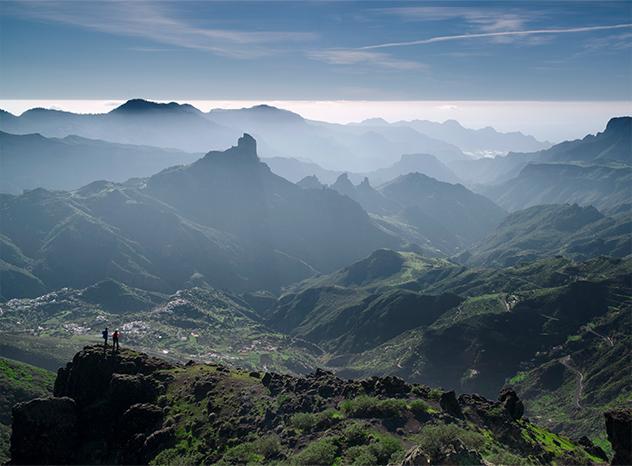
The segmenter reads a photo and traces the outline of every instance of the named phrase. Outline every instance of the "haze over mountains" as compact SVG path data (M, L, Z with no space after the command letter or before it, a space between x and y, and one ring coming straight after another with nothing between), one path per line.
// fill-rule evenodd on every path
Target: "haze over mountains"
M476 151L490 153L504 153L510 150L536 150L549 146L522 135L498 133L492 130L469 130L451 122L441 125L443 131L434 131L432 123L419 121L376 125L372 124L344 125L306 120L296 113L264 105L236 110L215 110L205 113L187 104L160 104L135 98L105 114L76 114L54 110L31 109L17 117L5 111L0 113L0 130L14 134L39 133L44 136L61 138L71 135L126 144L159 146L197 153L226 147L244 132L252 134L259 142L262 157L289 157L310 160L329 169L340 170L366 171L384 167L396 162L402 154L421 153L432 154L444 161L470 158L464 153L473 147L449 142L463 140L466 135L476 134Z
M556 432L605 444L600 422L604 410L628 404L632 378L621 366L629 353L632 253L632 117L613 118L603 132L549 147L525 135L465 129L456 123L366 121L349 126L305 120L297 114L267 106L203 113L191 106L132 100L105 115L81 115L39 109L17 117L4 113L0 121L0 331L0 355L53 369L79 349L104 325L122 329L126 345L176 360L192 359L261 370L302 374L323 366L345 377L392 376L492 397L506 384L516 387L527 404L528 414Z

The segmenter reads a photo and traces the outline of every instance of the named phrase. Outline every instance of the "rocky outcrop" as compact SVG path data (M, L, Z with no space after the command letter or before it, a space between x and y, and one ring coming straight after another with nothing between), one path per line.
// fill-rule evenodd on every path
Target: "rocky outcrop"
M605 420L608 439L615 453L611 464L616 465L628 465L632 464L632 408L613 410L605 413Z
M499 401L501 402L504 409L509 415L513 419L517 420L523 417L524 411L524 407L523 403L519 398L515 391L509 388L505 388L500 391L499 397Z
M79 428L76 403L73 399L66 397L59 398L40 398L15 405L12 411L13 419L11 442L11 450L12 464L67 464L72 462L79 438Z
M461 408L457 399L454 391L449 391L441 393L440 401L440 405L443 410L447 413L455 417L461 417L463 416Z
M362 380L345 380L322 368L304 377L236 369L217 364L199 364L192 361L184 365L175 365L126 349L113 354L98 346L83 348L65 368L59 370L53 397L15 405L11 448L12 464L145 464L150 463L243 464L262 459L292 464L314 443L332 449L347 464L353 463L360 452L366 460L386 465L395 446L401 453L425 435L440 435L419 443L405 455L401 465L425 464L485 464L472 437L483 439L481 431L493 436L494 446L544 464L560 458L549 452L530 433L534 426L520 417L519 400L510 392L504 392L497 403L477 395L462 395L457 399L454 392L446 392L437 400L435 391L424 385L407 383L397 376L373 377ZM589 464L588 445L573 450L572 464ZM619 444L623 441L618 424L614 428Z
M586 436L583 436L576 442L580 445L589 453L594 456L601 459L605 462L609 461L608 455L606 453L602 448L596 445Z
M174 367L162 360L128 350L112 353L99 346L85 348L75 355L72 362L59 370L54 389L54 398L40 399L16 405L13 411L13 435L11 441L11 455L13 464L56 464L105 462L140 463L148 459L148 452L155 450L154 446L147 444L149 437L162 426L163 409L153 404L164 390L165 381L169 376L164 371Z
M467 448L460 439L457 438L445 445L438 451L430 453L419 447L414 447L409 450L400 464L400 466L415 466L438 465L466 465L470 466L486 464L481 456L477 451Z

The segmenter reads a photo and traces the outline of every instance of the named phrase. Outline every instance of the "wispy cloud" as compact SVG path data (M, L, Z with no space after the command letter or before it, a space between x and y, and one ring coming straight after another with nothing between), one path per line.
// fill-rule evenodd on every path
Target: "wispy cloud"
M605 37L594 38L586 43L584 46L584 50L590 51L599 50L601 53L604 49L615 50L622 50L632 48L632 32L624 32L617 34L609 35Z
M401 19L407 21L445 21L459 19L474 26L481 32L493 32L511 29L521 29L536 14L532 11L527 12L516 10L507 11L496 8L463 7L453 6L415 6L411 7L397 7L377 9L378 12L397 16Z
M422 69L428 67L425 64L413 61L396 58L385 53L351 49L325 49L327 50L312 51L308 52L307 56L312 59L335 65L355 65L366 64L394 70L407 70Z
M276 31L255 31L204 27L195 24L189 19L180 18L163 2L132 1L126 2L93 2L22 1L3 4L3 12L47 22L57 22L120 36L136 37L169 46L206 51L219 55L240 58L249 58L273 53L277 47L282 48L293 42L313 40L318 35L308 32ZM146 51L149 47L137 47Z
M393 42L370 45L358 48L358 50L367 50L408 46L423 45L441 42L466 40L482 38L493 38L523 36L529 36L551 34L562 34L587 32L628 28L632 28L632 23L614 25L561 28L520 30L492 32L437 36L429 38L411 41Z

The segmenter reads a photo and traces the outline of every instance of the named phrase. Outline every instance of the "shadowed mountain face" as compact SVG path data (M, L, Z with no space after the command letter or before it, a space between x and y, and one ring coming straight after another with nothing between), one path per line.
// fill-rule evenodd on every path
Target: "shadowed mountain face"
M575 203L586 206L591 205L599 209L606 209L628 202L632 195L632 165L628 166L613 167L598 165L585 166L574 164L559 164L531 163L523 168L519 175L515 178L507 181L500 185L482 189L483 193L508 210L517 210L540 204L552 204Z
M470 263L491 266L507 266L555 255L562 255L580 260L603 255L618 257L624 257L630 253L630 235L632 231L632 220L629 209L608 216L604 215L592 206L582 207L575 205L542 205L511 213L492 234L462 256L461 259Z
M43 109L32 109L17 117L5 114L0 115L1 130L16 134L39 133L47 137L64 137L70 135L75 135L83 137L127 144L147 145L178 149L191 152L204 152L210 147L225 147L238 137L238 130L226 128L207 119L202 112L188 105L180 105L175 103L161 104L135 99L128 102L106 114L87 115Z
M436 244L441 244L445 250L462 248L475 243L495 228L505 215L504 211L486 197L476 194L459 184L454 185L442 182L418 173L413 173L400 177L381 187L380 192L388 199L401 206L396 216L406 223L414 226L425 236L429 238Z
M0 113L0 130L15 134L39 133L47 137L63 137L71 135L128 144L149 145L198 152L226 147L243 132L251 133L259 140L262 154L267 157L293 157L311 160L333 170L367 171L394 163L402 153L431 153L441 160L452 160L466 158L459 148L445 141L430 137L411 128L400 127L366 128L349 125L337 125L306 120L294 113L265 105L235 110L213 110L206 114L191 106L174 103L160 104L135 98L106 114L83 115L44 109L31 109L18 117L5 112Z
M290 158L274 157L263 159L273 172L293 182L297 182L308 176L316 176L322 183L332 185L341 174L346 173L349 179L356 184L367 178L373 186L379 186L402 175L417 172L444 182L453 183L458 183L459 179L451 170L434 156L427 154L406 154L401 156L400 160L386 167L363 173L345 172L325 169L314 163Z
M547 150L525 154L510 154L505 157L472 161L454 162L449 166L471 186L477 185L477 189L508 210L517 210L539 204L568 203L577 203L581 205L592 205L602 210L627 202L632 194L632 117L611 118L603 132L587 136L581 140L569 141L556 145Z
M135 177L145 177L170 166L194 162L200 155L160 148L119 144L73 136L68 136L61 139L44 137L38 134L14 135L0 131L0 167L0 192L17 194L26 189L42 188L56 190L76 189L95 180L106 179L111 181L122 182Z
M330 270L345 263L351 257L358 257L384 244L393 244L397 241L381 232L372 225L368 216L356 203L332 190L306 190L272 173L269 168L257 159L255 139L245 134L236 146L224 152L211 152L190 166L167 170L152 177L147 182L147 191L157 198L173 206L188 217L200 223L231 233L256 250L282 251L288 258L309 264L317 270Z
M604 131L595 135L588 135L580 140L564 142L544 151L540 152L542 161L563 162L579 162L596 163L619 162L632 164L632 117L611 118Z
M470 191L461 185L445 183L418 173L411 173L401 176L377 189L373 188L366 177L359 185L354 185L346 173L339 176L331 188L356 201L379 222L382 227L412 243L447 254L451 254L473 245L484 236L492 232L505 215L502 209L485 197Z
M380 247L396 245L398 240L378 230L358 204L332 190L305 190L275 175L257 158L255 139L245 134L236 146L223 152L212 152L191 165L168 169L144 181L123 185L105 182L95 182L73 193L36 190L17 196L3 195L0 199L0 213L5 220L0 225L0 237L7 248L3 248L2 297L35 296L44 288L52 289L64 286L83 287L105 278L112 278L139 288L172 291L185 286L204 285L233 289L272 289L308 276L317 271L331 271Z

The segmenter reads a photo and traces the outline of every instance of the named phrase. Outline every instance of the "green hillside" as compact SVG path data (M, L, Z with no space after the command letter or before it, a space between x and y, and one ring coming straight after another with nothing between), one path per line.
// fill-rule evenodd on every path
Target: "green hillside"
M34 398L47 396L52 394L55 373L16 361L0 357L0 393L0 463L5 464L10 458L9 450L11 429L11 409L16 403L30 400Z

